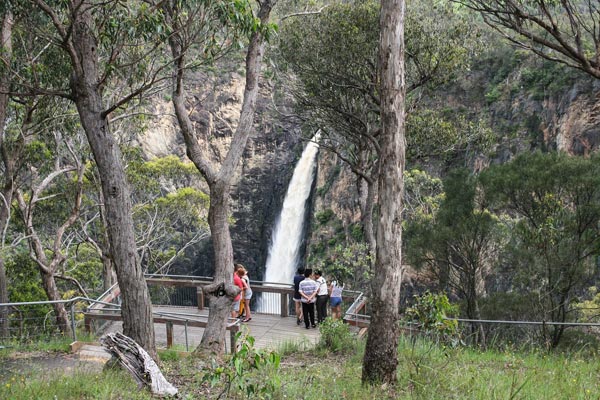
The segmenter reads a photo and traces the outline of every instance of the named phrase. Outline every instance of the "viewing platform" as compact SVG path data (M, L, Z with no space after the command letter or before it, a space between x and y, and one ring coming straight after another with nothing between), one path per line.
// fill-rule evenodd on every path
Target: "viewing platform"
M297 345L307 345L312 346L318 342L320 336L318 328L305 329L304 324L297 325L295 316L287 317L282 317L278 315L264 314L253 312L251 321L239 324L240 330L255 338L255 347L261 349L270 349L275 350L284 343L293 343ZM186 325L173 325L172 344L177 349L192 351L200 342L205 328L187 325L187 348L186 344ZM201 310L191 307L152 306L155 314L189 314L195 318L207 320L208 316L208 309ZM168 347L167 328L167 322L155 322L155 337L157 347L162 348ZM122 332L122 325L121 321L116 321L107 328L105 332ZM226 337L227 349L231 349L231 338L229 333Z

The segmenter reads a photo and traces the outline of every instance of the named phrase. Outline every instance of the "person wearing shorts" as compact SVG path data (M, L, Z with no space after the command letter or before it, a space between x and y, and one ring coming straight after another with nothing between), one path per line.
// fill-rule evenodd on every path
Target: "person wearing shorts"
M240 264L235 264L234 266L233 281L234 285L240 287L240 293L234 298L231 312L232 318L237 319L239 311L240 306L240 302L242 295L244 287L243 282L237 273L238 269L243 268Z
M342 291L343 292L344 285L339 283L339 282L335 280L330 283L329 289L330 297L330 303L332 314L333 319L340 319L341 317Z
M243 267L238 269L237 273L240 277L244 285L243 300L243 307L245 314L245 319L242 320L242 322L249 322L252 318L251 316L250 303L253 293L250 284L246 269Z

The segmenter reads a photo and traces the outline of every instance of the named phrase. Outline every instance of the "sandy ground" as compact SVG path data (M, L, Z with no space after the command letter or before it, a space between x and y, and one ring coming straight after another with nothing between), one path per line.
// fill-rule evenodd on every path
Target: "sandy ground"
M53 374L62 375L84 370L89 371L101 371L103 367L103 363L93 360L81 360L78 354L62 353L46 353L42 352L26 353L17 353L11 354L5 358L0 359L0 383L6 382L13 377L31 377L37 375L46 377Z

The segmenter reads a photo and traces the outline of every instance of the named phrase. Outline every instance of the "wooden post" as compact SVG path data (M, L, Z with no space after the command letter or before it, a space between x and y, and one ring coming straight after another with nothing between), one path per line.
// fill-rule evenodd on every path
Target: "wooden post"
M204 308L204 297L202 288L198 286L197 289L197 298L198 310L203 310Z
M167 323L166 321L166 329L167 345L167 349L172 348L173 344L173 322L168 321Z
M281 293L280 296L281 302L280 307L281 305L281 317L288 317L289 314L288 309L288 294L286 293Z
M87 334L91 334L92 332L92 320L90 317L86 316L84 318L84 324L85 330Z
M236 336L237 331L238 333L239 328L237 325L233 325L235 326L230 327L230 348L231 354L233 354L237 351Z

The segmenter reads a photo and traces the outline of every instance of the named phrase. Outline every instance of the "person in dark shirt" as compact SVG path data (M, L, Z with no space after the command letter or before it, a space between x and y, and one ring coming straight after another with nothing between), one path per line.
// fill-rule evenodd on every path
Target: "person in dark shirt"
M304 278L304 269L305 268L301 267L297 269L297 273L294 277L293 284L294 282L294 294L293 298L295 305L295 311L297 318L297 325L300 325L303 318L301 303L301 296L299 290L299 284Z

